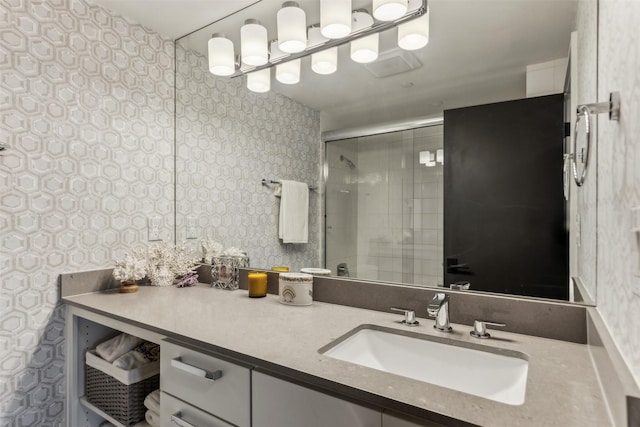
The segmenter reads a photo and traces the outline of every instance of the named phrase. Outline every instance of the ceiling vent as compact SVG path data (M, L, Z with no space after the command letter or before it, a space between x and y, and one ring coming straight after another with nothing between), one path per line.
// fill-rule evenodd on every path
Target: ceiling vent
M376 61L367 64L363 64L366 69L376 78L383 78L411 71L422 67L422 64L413 53L403 50L399 48L395 48L381 53Z

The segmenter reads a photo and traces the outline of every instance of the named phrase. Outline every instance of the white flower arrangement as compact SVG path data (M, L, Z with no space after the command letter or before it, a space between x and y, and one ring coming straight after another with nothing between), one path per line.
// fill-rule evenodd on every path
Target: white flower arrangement
M184 243L175 247L165 242L149 247L147 255L147 272L153 285L158 286L171 286L176 277L194 273L197 262L191 251Z
M246 252L236 247L231 247L226 249L222 252L222 256L238 257L242 257L246 256Z
M223 247L220 243L209 238L201 239L200 243L201 243L203 254L203 258L205 262L210 262L212 257L219 256L221 252Z
M141 249L137 249L125 254L123 258L115 262L115 267L113 271L113 276L115 279L123 282L128 281L133 281L141 279L147 274L147 262L146 251Z
M136 281L147 276L151 279L152 284L156 286L171 286L175 278L179 276L188 276L182 286L191 286L197 282L197 275L195 271L198 260L194 257L192 252L184 243L175 247L165 242L163 242L146 249L137 249L126 253L122 259L116 261L112 276L117 280L124 282Z

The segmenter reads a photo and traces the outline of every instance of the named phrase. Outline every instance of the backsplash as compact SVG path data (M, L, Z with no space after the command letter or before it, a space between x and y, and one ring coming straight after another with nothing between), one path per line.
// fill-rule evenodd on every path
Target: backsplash
M598 81L598 102L607 100L611 91L619 91L621 98L621 114L619 122L612 122L604 115L598 115L598 231L597 266L598 272L597 307L636 380L640 382L640 288L639 244L637 234L632 232L633 222L632 208L640 207L640 120L640 73L640 35L637 30L637 24L640 20L640 2L630 1L600 0L599 18Z
M274 265L288 265L294 272L304 267L319 267L321 248L320 234L322 195L318 189L309 193L309 244L282 244L278 237L279 198L273 195L273 186L262 186L261 178L276 180L286 179L301 181L320 189L322 149L320 134L320 116L318 112L272 91L263 95L250 92L245 86L245 78L222 78L213 76L208 70L208 59L196 51L183 47L179 41L176 45L177 74L176 78L177 200L177 240L182 241L187 237L187 220L194 222L194 235L206 236L222 243L225 248L232 246L247 250L252 266L267 268ZM201 254L199 239L186 240Z
M173 238L173 107L174 55L173 42L81 0L33 1L5 0L0 7L0 26L3 30L0 53L0 107L2 127L0 141L9 146L0 158L0 182L2 246L0 305L0 425L64 425L65 391L64 366L64 309L58 303L58 274L65 272L109 267L127 248L147 242L147 216L153 212L162 218L161 234Z

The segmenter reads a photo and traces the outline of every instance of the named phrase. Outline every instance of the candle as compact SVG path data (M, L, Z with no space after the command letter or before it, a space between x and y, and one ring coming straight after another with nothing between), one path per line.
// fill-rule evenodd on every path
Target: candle
M265 297L267 292L267 273L258 271L248 272L248 287L249 297L256 298Z
M289 267L285 266L273 266L272 269L272 271L279 272L289 272Z

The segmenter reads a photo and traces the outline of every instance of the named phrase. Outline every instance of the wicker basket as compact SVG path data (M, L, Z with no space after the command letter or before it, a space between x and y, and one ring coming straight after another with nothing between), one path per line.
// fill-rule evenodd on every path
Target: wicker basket
M144 405L144 400L148 394L159 388L159 362L153 362L139 368L128 371L120 369L98 357L92 350L86 353L85 376L86 381L85 388L87 400L119 422L127 426L140 422L145 418L146 409Z

